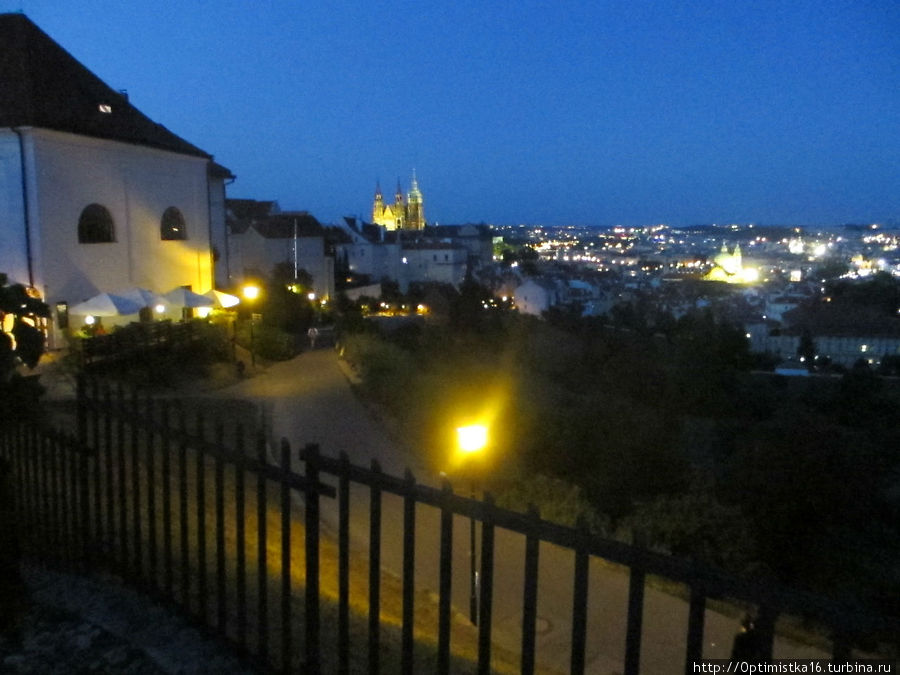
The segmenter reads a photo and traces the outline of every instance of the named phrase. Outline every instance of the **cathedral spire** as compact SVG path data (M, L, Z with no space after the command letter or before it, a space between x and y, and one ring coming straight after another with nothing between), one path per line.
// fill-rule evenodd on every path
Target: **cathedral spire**
M418 184L415 169L413 169L411 189L408 195L407 214L407 225L409 229L421 230L425 227L423 196Z
M373 202L372 217L372 222L380 225L384 217L385 207L379 181L377 179L376 184L376 189Z

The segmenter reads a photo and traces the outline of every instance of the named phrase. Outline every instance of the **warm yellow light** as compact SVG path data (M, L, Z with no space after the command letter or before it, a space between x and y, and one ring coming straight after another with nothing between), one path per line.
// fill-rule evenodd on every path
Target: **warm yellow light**
M85 319L85 324L89 325L93 325L95 322L95 317L93 316L86 316Z
M457 428L457 439L460 450L466 453L473 453L481 450L487 445L487 427L483 425L469 425Z
M165 312L165 306L162 304L157 304L154 309L157 313L161 314Z
M196 309L198 318L206 318L211 314L212 308L210 307L200 307Z
M260 290L258 286L252 285L245 285L242 290L243 296L248 300L254 300L259 297Z
M316 297L316 295L314 292L310 292L307 296L310 301L314 301Z

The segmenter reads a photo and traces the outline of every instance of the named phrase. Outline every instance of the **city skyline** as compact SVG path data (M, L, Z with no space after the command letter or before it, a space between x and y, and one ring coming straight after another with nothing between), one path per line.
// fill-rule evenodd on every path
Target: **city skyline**
M283 209L305 209L326 223L345 215L369 217L376 181L390 191L398 178L406 185L414 169L427 202L427 218L445 223L638 225L659 222L677 225L716 222L819 224L897 220L900 215L900 8L891 2L762 2L736 7L703 3L471 3L357 3L303 6L274 0L258 5L243 2L122 5L101 0L78 3L37 0L0 0L0 11L20 11L113 88L127 90L133 104L152 119L214 155L237 176L229 197L278 200Z

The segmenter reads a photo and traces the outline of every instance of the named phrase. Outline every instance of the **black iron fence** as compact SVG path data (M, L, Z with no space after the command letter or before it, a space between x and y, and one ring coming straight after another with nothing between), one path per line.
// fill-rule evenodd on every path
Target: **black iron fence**
M139 358L149 352L165 349L181 349L201 338L195 321L174 322L167 320L150 322L134 323L118 328L112 332L77 339L77 352L83 367L89 367L99 362L106 362L115 360Z
M177 403L138 396L82 379L79 383L76 433L69 434L22 425L0 430L0 454L11 462L27 552L37 558L79 569L111 568L146 592L172 604L230 642L251 663L262 670L317 672L350 672L352 655L363 648L353 642L350 597L350 485L368 487L369 526L366 639L368 672L380 671L382 580L382 494L395 495L402 500L402 533L401 616L399 634L400 671L417 671L414 633L417 505L438 511L440 548L437 633L432 664L436 673L451 671L451 594L454 515L481 522L476 665L478 673L491 673L496 533L502 529L522 535L525 539L519 666L522 673L535 673L540 544L560 546L574 553L571 605L570 672L582 673L586 664L589 564L595 556L626 567L629 573L623 672L639 673L643 640L654 641L643 629L646 581L651 575L678 582L688 589L684 672L703 658L704 620L709 600L724 598L757 607L762 615L790 614L804 617L831 639L834 660L848 659L856 637L900 634L897 620L871 616L825 599L763 583L739 579L677 559L541 520L536 512L522 514L498 508L488 494L482 501L455 494L448 482L441 489L418 483L409 472L402 478L384 474L374 462L369 469L352 464L343 453L338 459L323 456L313 444L300 450L304 473L293 471L290 444L282 440L275 462L264 436L236 424L229 430L198 415L189 420ZM322 623L320 507L322 499L337 499L337 554L335 616ZM324 477L336 478L336 486L326 484ZM772 632L765 637L771 652Z

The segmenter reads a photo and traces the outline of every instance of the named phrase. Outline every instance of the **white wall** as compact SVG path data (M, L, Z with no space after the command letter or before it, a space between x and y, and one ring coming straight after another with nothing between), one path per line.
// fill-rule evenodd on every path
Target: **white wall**
M250 270L256 270L264 276L269 276L278 263L294 264L294 238L264 238L252 225L243 233L230 235L232 276L242 277ZM324 236L306 236L297 238L297 267L306 271L313 277L313 289L319 297L332 297L334 293L334 259L325 255Z
M34 162L34 201L37 206L37 219L30 225L39 238L35 283L50 304L63 300L73 304L102 291L115 291L138 285L162 292L181 285L188 285L201 292L213 286L209 232L208 159L116 142L39 129L27 132L27 139ZM78 219L85 205L99 202L109 210L115 222L115 242L80 245L77 233ZM176 206L185 218L188 239L181 241L162 241L160 235L160 221L165 208Z
M213 262L215 286L224 289L230 285L233 272L230 265L226 224L226 189L224 179L216 177L209 177L210 239L211 247L215 248L218 253L219 259ZM194 289L202 292L208 289Z
M26 254L25 227L21 165L21 158L18 136L10 130L0 129L0 272L7 274L11 282L28 283L28 263Z
M464 281L468 255L467 249L461 248L424 248L404 248L400 253L407 261L402 267L401 276L407 282L437 282L446 283L458 286Z

